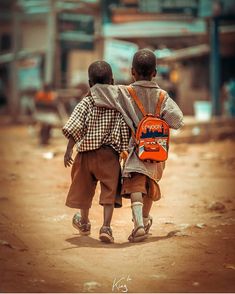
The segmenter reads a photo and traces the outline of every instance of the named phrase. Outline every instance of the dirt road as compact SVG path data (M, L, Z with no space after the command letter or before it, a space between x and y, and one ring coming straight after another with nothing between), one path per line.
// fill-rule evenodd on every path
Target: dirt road
M64 206L64 203L70 180L70 170L63 167L63 153L66 142L57 132L48 148L38 147L36 138L31 136L26 127L1 126L0 131L0 241L0 292L138 292L235 292L235 183L234 179L235 165L235 142L227 140L220 143L212 142L199 145L172 145L170 155L161 185L163 197L159 202L155 203L152 212L154 222L148 238L144 243L131 244L126 240L132 228L130 203L126 200L122 209L115 210L113 220L114 244L109 245L99 242L98 234L102 221L102 209L98 204L98 188L91 212L92 234L88 237L81 237L71 225L71 218L75 211ZM50 159L50 155L49 151L53 151L54 157Z

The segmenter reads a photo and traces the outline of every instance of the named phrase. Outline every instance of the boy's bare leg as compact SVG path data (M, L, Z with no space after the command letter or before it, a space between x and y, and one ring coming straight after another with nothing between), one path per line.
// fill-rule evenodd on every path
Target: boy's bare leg
M150 197L146 196L144 197L143 198L143 218L147 218L149 217L149 213L151 209L153 202L153 201Z
M103 222L103 226L110 227L112 217L114 208L114 204L104 204L103 213L104 220Z
M89 209L82 209L80 210L81 214L81 223L84 224L88 223L89 221Z
M104 204L103 212L104 222L103 220L103 225L100 230L99 237L99 238L102 242L109 243L113 243L114 241L113 235L112 234L112 230L110 226L113 213L114 208L114 204Z

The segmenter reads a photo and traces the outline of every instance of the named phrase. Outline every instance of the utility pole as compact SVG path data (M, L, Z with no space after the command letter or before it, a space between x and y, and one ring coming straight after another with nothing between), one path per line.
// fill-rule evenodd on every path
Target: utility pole
M46 54L45 73L45 77L44 79L46 84L52 84L54 75L55 73L55 68L56 38L56 18L57 20L56 14L57 16L56 9L56 0L50 0L50 11L47 16L47 45Z
M95 41L94 45L96 49L98 52L98 58L103 59L104 49L104 41L103 22L103 18L104 18L103 14L105 13L104 9L104 5L103 0L101 0L100 3L99 8L95 10L94 19L94 43Z
M217 116L221 114L220 100L220 54L219 49L220 51L219 30L219 21L218 17L212 17L210 23L210 43L211 47L210 62L210 87L211 91L212 105L213 115Z
M12 120L16 122L18 118L20 108L19 81L18 76L17 55L20 49L20 44L19 40L20 34L20 15L19 9L17 6L17 2L15 1L13 2L12 11L12 38L13 44L12 48L13 52L13 58L10 64L10 68L11 84L10 86L11 90L9 102L9 108L12 118Z

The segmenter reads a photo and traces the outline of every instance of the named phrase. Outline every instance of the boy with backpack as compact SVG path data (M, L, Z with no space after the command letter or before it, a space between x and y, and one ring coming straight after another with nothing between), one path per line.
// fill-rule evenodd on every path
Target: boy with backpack
M64 163L65 167L72 165L72 169L71 173L72 181L66 201L66 205L72 208L79 208L81 213L76 213L73 218L72 224L83 235L90 235L91 225L89 219L89 212L97 183L100 180L101 191L99 203L104 207L104 220L98 237L101 241L109 243L114 241L110 225L113 212L114 206L119 207L121 206L120 198L115 198L118 193L120 174L121 173L119 159L119 154L127 150L130 136L129 129L120 113L115 110L95 106L92 96L87 96L76 106L72 114L62 130L64 135L69 139L66 151L64 157ZM113 84L112 71L110 65L103 61L97 61L90 65L88 71L90 88L97 83L104 84ZM75 144L78 152L73 163L72 154L73 148Z
M166 91L162 90L153 79L156 75L156 58L153 52L147 49L142 49L135 53L132 64L132 74L135 81L128 87L121 85L117 86L97 85L91 88L91 93L96 105L118 110L123 116L126 122L132 130L132 137L129 147L129 154L123 172L123 177L122 194L126 197L131 198L132 208L132 213L134 224L134 228L128 239L131 242L137 242L145 239L152 224L152 218L149 214L152 206L152 202L160 199L160 191L158 183L162 176L167 156L169 135L168 127L176 129L180 128L183 124L183 115L180 109L177 105L169 96ZM147 113L152 115L149 115L150 120L155 116L161 118L160 126L155 125L154 121L151 127L151 121L145 126L140 127L141 123L145 122ZM149 154L158 153L157 158Z

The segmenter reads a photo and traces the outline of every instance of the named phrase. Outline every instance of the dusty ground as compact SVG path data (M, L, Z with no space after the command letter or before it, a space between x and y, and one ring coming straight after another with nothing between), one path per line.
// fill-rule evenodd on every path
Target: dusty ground
M161 185L164 196L153 208L152 213L154 221L149 238L144 243L130 244L127 239L132 227L130 205L128 201L124 201L124 208L114 211L113 228L115 243L111 245L100 243L98 239L98 232L102 222L102 210L98 203L98 189L91 212L92 232L91 237L81 237L71 225L71 218L75 211L64 206L64 203L70 180L70 170L63 167L63 151L65 147L65 141L58 133L54 136L51 146L46 148L38 147L36 138L30 135L26 127L1 126L0 131L0 158L1 162L0 179L0 292L119 292L235 292L235 183L234 179L235 165L235 143L229 140L218 143L212 142L199 145L172 145L171 153ZM56 155L51 159L43 158L43 153L53 151ZM213 207L215 201L221 204Z

